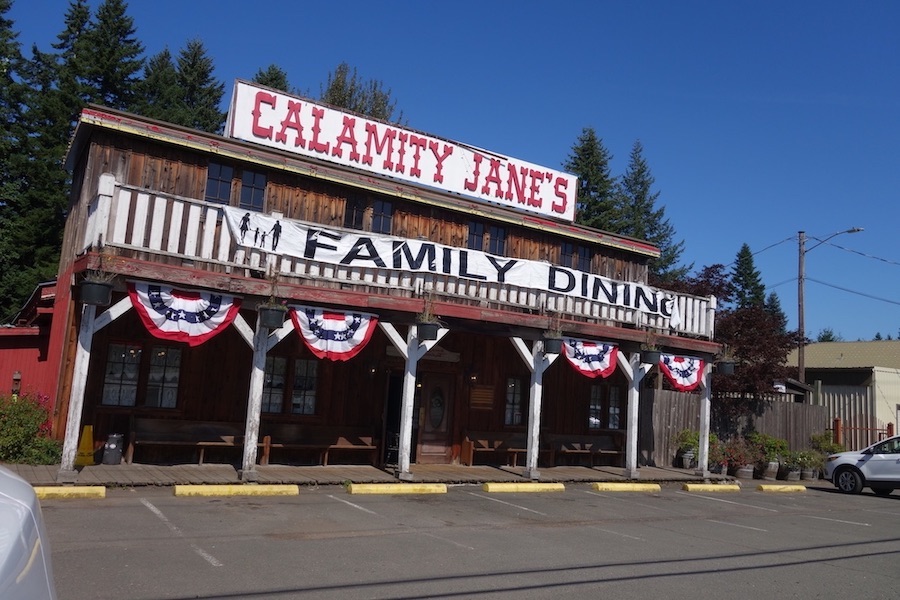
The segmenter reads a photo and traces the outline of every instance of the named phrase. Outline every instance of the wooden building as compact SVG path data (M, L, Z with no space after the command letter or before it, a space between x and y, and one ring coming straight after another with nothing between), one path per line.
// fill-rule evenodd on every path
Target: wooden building
M399 478L407 478L410 464L516 460L534 478L540 466L563 460L617 461L636 475L637 413L642 376L657 363L645 361L648 342L695 366L692 383L704 385L708 419L709 364L718 347L713 343L715 299L673 294L647 286L647 262L659 253L648 243L574 225L576 179L568 174L349 113L238 81L225 136L212 135L99 107L83 110L68 156L73 186L64 239L49 348L59 368L56 429L65 437L60 481L71 480L81 427L91 425L97 439L120 432L136 461L241 460L240 478L254 481L258 461L292 463L351 461L394 467ZM98 276L112 283L111 305L88 297L88 285ZM437 317L437 333L429 334L422 315ZM262 315L272 307L278 322L267 326ZM550 347L561 335L565 350Z

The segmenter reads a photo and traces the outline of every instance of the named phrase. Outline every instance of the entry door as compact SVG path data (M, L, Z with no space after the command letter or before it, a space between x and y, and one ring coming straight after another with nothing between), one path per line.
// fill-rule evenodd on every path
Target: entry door
M423 464L449 464L452 454L452 442L450 438L452 417L453 393L452 377L447 374L422 374L423 384L419 401L419 445L416 462Z

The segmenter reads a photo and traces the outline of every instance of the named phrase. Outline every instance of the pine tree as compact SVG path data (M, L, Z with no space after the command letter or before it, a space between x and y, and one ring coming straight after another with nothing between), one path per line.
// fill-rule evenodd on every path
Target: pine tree
M772 316L776 325L781 333L787 333L787 317L782 309L779 297L775 292L771 292L766 298L765 307L766 311Z
M383 83L378 80L363 80L359 75L356 68L351 69L347 62L342 62L336 68L334 72L329 73L326 84L320 87L320 100L338 108L342 108L383 121L402 123L403 119L402 111L395 117L396 103L392 98L392 93L390 89L385 89Z
M220 133L225 123L225 114L218 109L224 93L224 84L214 77L214 65L212 59L208 56L201 40L191 40L180 53L177 62L177 81L183 93L183 107L171 122L211 133Z
M295 93L288 81L287 73L275 64L271 64L264 70L260 69L253 78L253 82L264 86L290 94Z
M732 278L735 288L735 302L738 308L747 308L752 306L763 307L765 303L765 288L761 281L761 275L755 267L753 256L749 246L745 242L737 254L732 273Z
M684 241L674 241L675 230L666 216L664 207L656 208L659 192L651 191L655 180L643 155L643 145L637 140L632 148L628 167L618 186L616 197L620 219L616 232L653 243L660 249L660 257L651 261L650 266L651 281L664 284L685 277L692 266L677 266L684 247Z
M582 225L610 232L616 232L619 226L619 218L614 199L615 180L610 174L609 164L612 158L593 128L584 128L573 147L569 156L563 167L566 171L577 176L579 186L576 199L576 222Z
M178 82L178 74L173 61L172 56L167 48L150 58L145 65L144 76L137 84L135 98L129 110L149 118L166 121L172 121L175 116L184 112L183 91Z
M86 92L85 101L119 109L125 109L131 104L138 75L143 65L143 45L134 37L135 30L132 18L126 15L126 5L124 0L105 0L98 8L95 21L89 26L80 39L78 58L83 68L84 88Z

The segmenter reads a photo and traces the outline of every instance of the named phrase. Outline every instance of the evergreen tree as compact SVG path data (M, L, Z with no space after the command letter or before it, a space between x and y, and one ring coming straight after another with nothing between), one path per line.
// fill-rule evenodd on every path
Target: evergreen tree
M843 341L843 337L835 333L833 329L829 328L825 328L821 330L817 336L816 342L832 342Z
M173 61L172 56L167 48L149 59L145 66L143 78L137 84L135 98L129 110L134 113L158 120L170 121L184 111L183 99L184 95L182 88L178 85L178 74Z
M732 278L735 288L735 302L738 308L747 308L752 306L763 307L765 302L765 288L761 281L761 276L754 264L753 255L748 244L744 243L737 254L732 273Z
M617 191L617 201L620 220L615 232L651 242L660 249L660 257L650 262L650 273L652 282L665 284L685 277L691 267L678 266L680 256L684 247L684 241L675 241L675 230L666 216L664 207L655 208L660 193L651 190L655 180L643 155L643 148L640 141L636 141L632 148L628 167L619 184Z
M619 224L619 215L615 207L614 195L615 179L611 177L609 164L612 158L593 128L584 128L573 147L569 156L563 167L566 171L577 176L579 185L576 198L576 222L582 225L610 232L616 232Z
M139 73L143 65L143 45L134 37L135 31L132 18L126 15L127 6L123 0L105 0L98 8L95 21L91 24L80 38L78 59L83 69L84 87L86 94L85 101L119 109L126 109L131 103Z
M766 311L774 318L776 325L781 333L787 333L787 317L782 309L779 297L775 292L771 292L766 298L765 307Z
M200 40L191 40L178 56L177 81L183 93L183 107L171 120L175 123L211 133L220 133L223 127L226 115L218 109L224 93L224 84L214 77L214 67L212 59L207 56L205 48Z
M290 94L294 93L293 89L290 85L288 81L287 73L275 64L271 64L264 70L260 69L253 78L253 82L264 86Z
M329 73L325 86L320 86L320 100L338 108L342 108L383 121L402 123L403 117L401 111L395 119L396 102L392 98L391 89L385 89L383 83L378 80L363 80L359 75L356 68L351 69L346 62L341 62L334 71Z

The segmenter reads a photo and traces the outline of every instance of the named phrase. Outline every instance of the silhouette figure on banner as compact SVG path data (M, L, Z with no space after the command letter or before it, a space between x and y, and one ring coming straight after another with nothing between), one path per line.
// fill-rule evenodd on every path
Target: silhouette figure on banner
M276 250L279 241L282 227L277 219L271 231L272 235L272 251ZM264 244L265 237L263 237L263 242Z
M243 244L246 233L249 229L250 214L248 211L242 218L240 223L241 241Z

